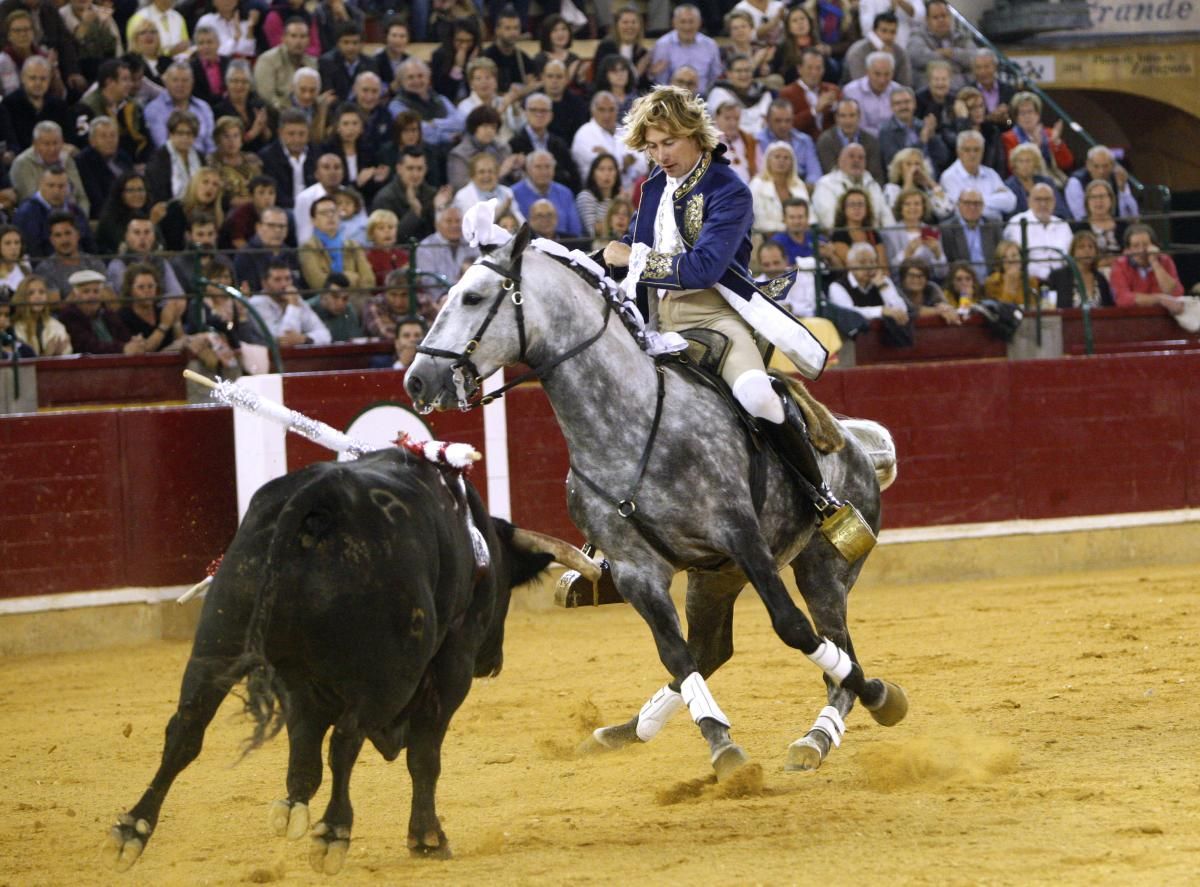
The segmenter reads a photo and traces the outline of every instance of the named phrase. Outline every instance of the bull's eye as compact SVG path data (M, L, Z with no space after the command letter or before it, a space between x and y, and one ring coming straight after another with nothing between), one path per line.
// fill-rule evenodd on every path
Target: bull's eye
M471 293L463 293L463 303L467 306L474 306L479 304L483 301L483 297L479 295Z

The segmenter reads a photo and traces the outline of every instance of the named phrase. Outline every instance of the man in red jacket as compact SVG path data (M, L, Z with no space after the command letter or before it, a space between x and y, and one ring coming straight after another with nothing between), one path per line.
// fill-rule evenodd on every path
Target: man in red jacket
M1155 243L1152 229L1148 225L1136 224L1130 226L1125 235L1125 254L1113 264L1110 281L1117 306L1145 306L1160 305L1175 316L1184 310L1183 287L1174 263L1170 256L1163 254Z

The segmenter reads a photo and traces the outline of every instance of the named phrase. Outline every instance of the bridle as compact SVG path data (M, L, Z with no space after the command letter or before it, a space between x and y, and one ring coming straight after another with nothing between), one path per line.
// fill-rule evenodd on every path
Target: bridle
M549 375L556 367L585 350L600 339L607 328L612 306L606 297L602 323L596 333L539 367L534 367L493 391L474 400L472 392L481 392L483 379L471 358L507 296L515 310L519 347L518 361L529 365L523 307L524 298L520 288L520 280L523 252L514 259L509 267L504 267L484 258L477 262L502 277L501 289L494 298L480 326L468 341L460 353L424 345L417 345L418 353L452 360L451 369L460 410L467 411L488 404L503 396L506 392L531 378L543 378ZM578 273L581 269L569 266Z

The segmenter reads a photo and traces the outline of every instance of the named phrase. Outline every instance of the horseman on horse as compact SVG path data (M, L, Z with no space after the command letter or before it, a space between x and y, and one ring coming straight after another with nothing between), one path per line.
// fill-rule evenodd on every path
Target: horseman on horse
M645 150L658 167L643 185L640 206L629 233L604 249L604 261L612 268L627 267L626 289L636 283L638 304L650 327L665 332L705 329L721 333L728 342L719 373L745 411L759 420L784 461L799 476L822 518L822 529L830 538L851 536L850 552L870 548L874 536L853 507L847 507L825 484L803 414L782 381L768 376L756 332L787 355L805 377L816 380L824 367L828 354L818 340L773 298L791 287L797 270L759 286L748 271L753 210L751 193L723 156L725 149L702 101L679 87L664 86L637 100L625 120L627 145L636 150Z

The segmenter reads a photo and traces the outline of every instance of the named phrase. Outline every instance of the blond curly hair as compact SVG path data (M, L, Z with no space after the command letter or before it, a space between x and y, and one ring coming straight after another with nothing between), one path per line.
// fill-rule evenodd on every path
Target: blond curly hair
M636 100L623 121L626 129L625 142L632 150L642 151L646 149L646 129L656 127L676 138L695 138L701 151L713 151L719 142L720 135L709 115L704 100L677 86L658 86L650 93Z

